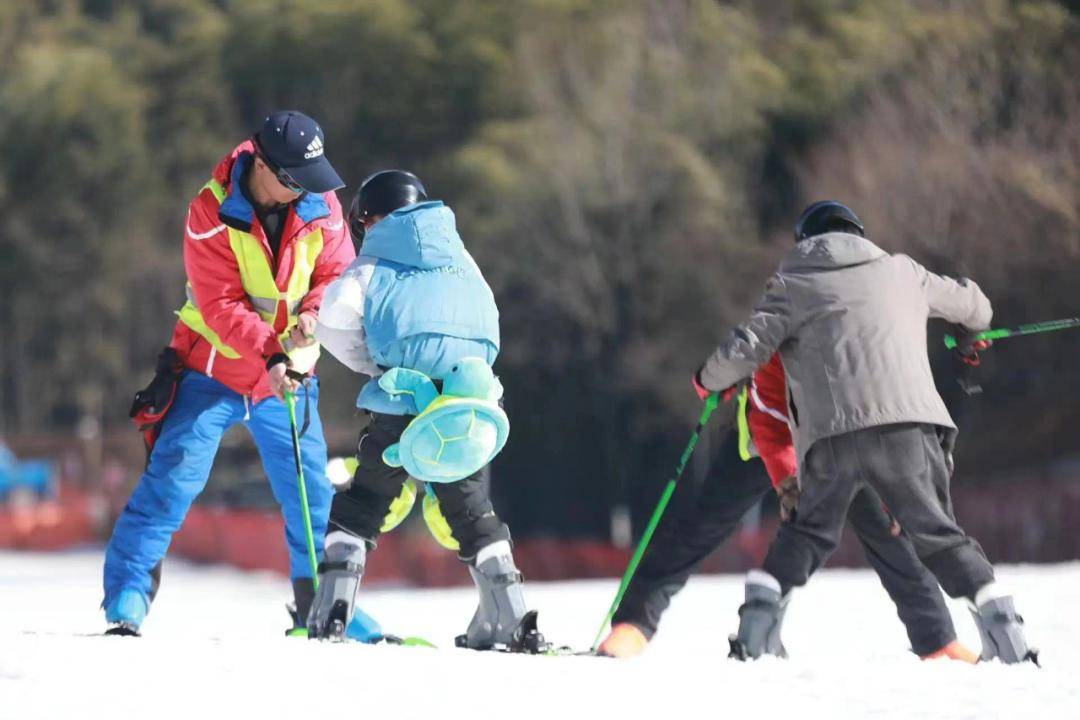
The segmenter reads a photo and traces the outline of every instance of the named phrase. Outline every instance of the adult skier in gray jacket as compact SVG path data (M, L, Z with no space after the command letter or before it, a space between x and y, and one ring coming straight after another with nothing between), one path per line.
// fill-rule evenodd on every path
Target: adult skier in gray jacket
M747 321L735 328L699 370L696 380L707 390L722 391L747 377L779 350L787 376L790 422L800 468L800 499L794 520L784 523L760 570L748 576L739 632L732 640L733 657L756 657L764 653L784 654L779 629L791 588L803 585L837 547L851 498L866 484L876 490L910 538L919 557L951 597L967 599L983 639L983 659L998 657L1007 663L1033 659L1011 598L994 583L994 571L978 543L957 526L949 494L955 425L935 388L927 354L926 319L936 316L961 326L968 334L988 328L993 313L989 301L974 282L935 275L905 255L890 255L868 240L856 215L840 203L826 200L807 207L795 227L796 243L767 285L765 295ZM797 533L812 552L789 550ZM974 353L970 341L962 352Z

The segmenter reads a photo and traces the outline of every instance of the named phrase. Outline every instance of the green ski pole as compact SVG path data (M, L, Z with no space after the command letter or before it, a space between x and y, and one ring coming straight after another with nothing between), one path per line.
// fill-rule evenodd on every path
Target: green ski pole
M1080 327L1080 318L1069 318L1058 320L1022 325L1014 329L994 329L981 332L975 335L973 340L997 340L1011 337L1049 332ZM957 345L957 340L955 336L948 334L944 336L944 344L949 349L955 349Z
M626 570L616 595L600 627L590 650L595 653L599 645L602 634L612 619L620 604L663 514L688 461L692 454L711 415L718 405L718 393L712 393L707 398L696 428L682 454L674 475L668 482L665 488Z
M284 394L289 413L292 437L292 443L306 537L307 546L312 573L313 589L318 590L318 563L315 547L305 480L303 474L299 435L296 418L295 401L295 395L291 391Z

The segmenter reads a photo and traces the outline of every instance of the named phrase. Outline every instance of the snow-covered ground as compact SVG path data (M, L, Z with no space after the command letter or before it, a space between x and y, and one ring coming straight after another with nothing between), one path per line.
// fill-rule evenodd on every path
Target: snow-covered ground
M787 617L785 639L792 658L742 664L726 659L726 635L735 628L742 578L721 576L696 578L676 599L647 655L628 661L580 657L523 657L452 649L452 637L463 630L476 603L473 589L364 591L363 604L390 632L425 636L443 649L325 644L282 637L289 584L278 577L169 562L161 593L139 639L102 637L103 617L99 610L100 553L87 552L62 555L0 554L0 719L38 718L281 718L473 720L488 718L786 718L1080 718L1080 564L1002 567L999 579L1013 588L1033 643L1042 649L1043 666L966 665L947 661L923 663L907 652L904 632L877 580L867 571L824 571L795 597ZM588 647L617 585L613 580L529 585L529 603L540 610L541 630L554 642ZM961 639L977 648L975 628L962 605L952 604Z

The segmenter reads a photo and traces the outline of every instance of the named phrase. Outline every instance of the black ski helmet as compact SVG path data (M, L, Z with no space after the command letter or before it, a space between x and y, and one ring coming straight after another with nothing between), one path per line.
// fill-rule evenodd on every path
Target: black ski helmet
M830 200L814 202L805 209L797 221L794 228L795 241L799 242L805 239L828 232L835 231L854 233L865 237L865 230L862 223L852 210L840 202Z
M365 179L354 197L349 210L349 225L355 239L363 238L365 231L363 220L369 217L379 215L387 215L399 208L426 200L428 195L420 179L414 173L396 169L376 172Z

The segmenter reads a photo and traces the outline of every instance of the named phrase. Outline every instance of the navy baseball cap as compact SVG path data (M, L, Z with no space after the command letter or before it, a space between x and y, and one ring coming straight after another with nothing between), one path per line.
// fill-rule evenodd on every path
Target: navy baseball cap
M325 137L322 129L313 119L297 111L279 111L268 115L255 138L257 146L268 161L278 169L283 170L308 193L323 193L342 188L345 184L325 156Z

